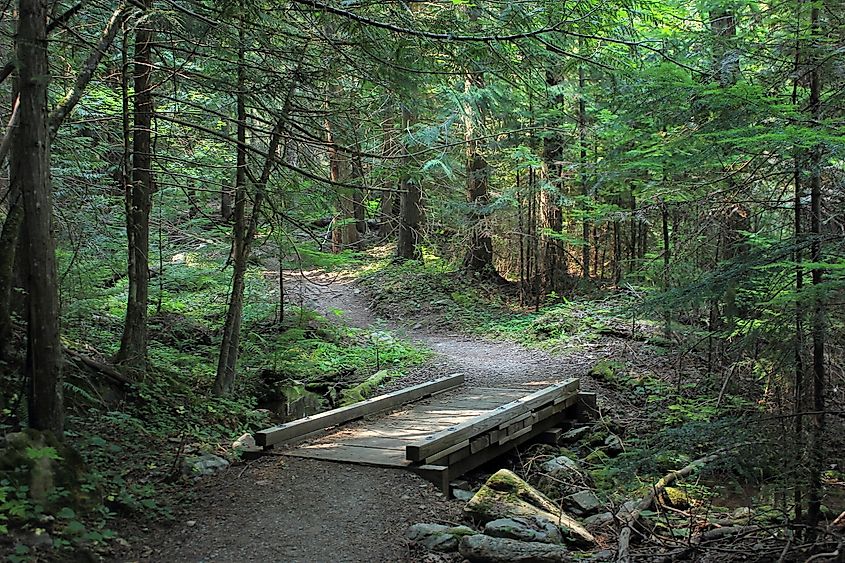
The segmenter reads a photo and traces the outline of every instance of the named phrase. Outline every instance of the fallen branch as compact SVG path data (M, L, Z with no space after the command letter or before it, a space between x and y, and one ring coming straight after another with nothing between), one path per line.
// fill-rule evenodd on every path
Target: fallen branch
M73 359L102 374L119 384L125 386L129 385L133 382L113 367L93 359L69 348L63 348L64 352Z
M619 534L616 563L631 563L630 544L634 526L640 518L642 512L650 508L659 494L680 478L688 476L697 469L716 460L727 452L738 447L749 444L746 442L722 449L710 455L695 460L680 470L671 472L667 474L654 484L650 492L641 499L624 519L622 529Z

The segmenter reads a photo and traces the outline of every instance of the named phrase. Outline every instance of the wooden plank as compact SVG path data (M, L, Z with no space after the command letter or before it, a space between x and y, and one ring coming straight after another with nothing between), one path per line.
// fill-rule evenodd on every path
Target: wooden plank
M509 427L514 424L524 420L532 416L532 412L528 412L507 421L499 425L499 430L504 429Z
M529 425L515 431L501 438L497 444L502 445L515 439L527 434L533 430L533 426Z
M455 452L464 448L468 448L470 444L470 440L465 440L446 449L436 453L425 460L425 464L429 465L436 461L441 459Z
M451 474L449 466L437 465L421 465L411 469L426 480L436 485L445 495L449 495L450 491Z
M491 437L489 433L481 436L470 441L470 450L472 454L474 454L483 449L489 446L491 442Z
M416 400L434 393L459 386L464 382L464 374L457 374L366 400L349 406L336 409L260 431L255 434L255 438L257 445L265 447L289 441L307 434L341 424L373 413L391 409L410 401Z
M410 464L405 460L401 450L361 447L342 444L317 444L297 448L286 451L283 455L340 462L346 462L358 464L385 467L406 467Z
M513 437L504 444L493 443L488 447L450 466L449 469L451 478L455 479L476 468L490 461L512 449L530 440L536 436L555 426L559 425L560 421L558 417L552 417L539 421L529 432L517 437Z
M472 455L470 446L467 446L456 451L451 453L448 457L448 465L452 465Z
M567 397L573 396L578 392L580 383L578 379L571 379L561 383L552 385L497 408L488 413L470 420L462 424L447 428L413 444L408 445L406 449L406 459L419 462L442 450L494 428L527 412L558 400L565 401Z

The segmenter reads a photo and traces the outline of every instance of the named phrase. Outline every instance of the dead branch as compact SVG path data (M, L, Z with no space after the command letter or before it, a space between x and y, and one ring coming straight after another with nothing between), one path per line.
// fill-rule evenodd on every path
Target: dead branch
M688 476L697 469L716 460L727 452L743 445L748 445L747 442L722 449L707 456L695 460L680 470L671 472L667 474L654 484L650 492L639 501L631 512L627 514L623 522L623 527L619 534L616 563L631 563L630 544L634 526L639 519L642 512L650 508L659 494L663 492L666 488L679 479Z

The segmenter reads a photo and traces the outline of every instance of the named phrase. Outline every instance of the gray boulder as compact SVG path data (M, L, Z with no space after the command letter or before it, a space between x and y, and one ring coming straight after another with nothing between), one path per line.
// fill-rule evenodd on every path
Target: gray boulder
M558 563L575 562L574 558L570 557L567 549L561 545L533 542L528 542L504 538L498 538L479 534L462 538L459 545L459 551L462 556L472 563Z
M492 537L505 538L525 541L558 544L562 543L563 537L559 528L553 523L545 518L537 516L505 518L490 521L485 525L484 534Z
M609 512L602 512L588 517L583 520L584 525L589 529L595 529L601 527L610 522L614 520L613 514Z
M503 469L491 476L464 508L465 513L477 522L484 523L502 518L539 516L556 524L562 531L567 541L585 546L592 546L595 542L595 538L576 520L567 514L561 512L556 504L509 470Z
M475 534L477 532L466 526L462 526L450 527L445 525L420 523L410 526L406 532L406 538L413 542L423 546L430 551L443 552L456 552L461 538L467 535Z

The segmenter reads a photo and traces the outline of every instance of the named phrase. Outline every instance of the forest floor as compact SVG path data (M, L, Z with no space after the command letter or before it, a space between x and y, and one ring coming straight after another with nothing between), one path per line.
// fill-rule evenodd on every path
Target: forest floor
M172 526L142 530L133 542L131 558L158 561L330 561L343 562L410 561L409 548L402 534L409 525L418 522L459 522L462 502L446 499L434 487L408 472L270 455L244 465L231 466L226 472L201 480L192 503L181 507ZM404 387L454 372L465 373L469 385L498 386L515 385L538 386L570 377L583 376L597 360L623 344L608 337L573 355L553 355L511 342L487 340L410 323L414 319L381 320L370 310L366 293L355 286L353 277L315 272L286 276L288 292L297 295L303 305L312 307L328 317L339 314L346 323L360 328L389 327L405 337L430 347L436 353L432 359L391 385ZM582 386L590 391L596 385L588 377Z
M285 271L284 285L286 302L300 310L315 310L331 323L364 329L368 335L380 333L434 352L426 363L402 370L406 374L379 391L386 392L453 373L464 373L469 385L494 387L539 386L571 377L580 377L582 389L597 392L602 424L624 439L625 454L611 460L596 457L590 471L610 506L641 497L642 489L667 470L688 463L693 452L708 452L728 439L739 442L751 427L736 424L731 416L754 409L744 398L749 381L711 376L706 365L706 349L684 349L663 337L659 323L625 318L625 300L638 299L618 291L554 304L535 312L512 306L510 301L495 302L497 293L470 279L430 270L376 270L368 275L361 267L339 273ZM403 538L408 525L421 522L457 524L462 520L463 502L447 499L432 486L409 472L271 455L250 462L233 464L222 473L200 479L176 502L171 521L118 532L131 543L114 561L222 562L237 561L374 562L428 561ZM777 472L763 476L753 473L768 461L745 449L740 466L717 468L703 480L697 478L689 490L701 495L700 511L729 515L735 509L760 505L763 512L772 510L773 492L760 484L777 480ZM472 483L482 482L485 475L503 467L519 470L524 460L532 460L533 450L500 459L466 478ZM612 529L600 538L601 547L611 547L616 540ZM277 267L264 272L268 285L278 285ZM721 406L711 395L719 391Z

